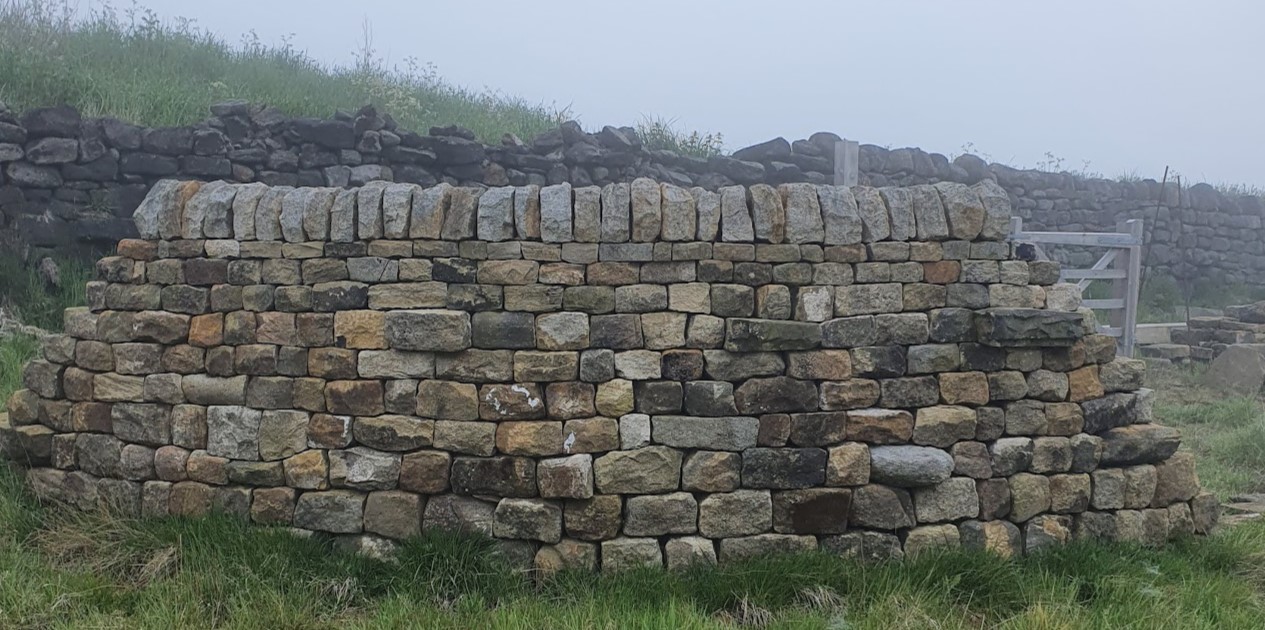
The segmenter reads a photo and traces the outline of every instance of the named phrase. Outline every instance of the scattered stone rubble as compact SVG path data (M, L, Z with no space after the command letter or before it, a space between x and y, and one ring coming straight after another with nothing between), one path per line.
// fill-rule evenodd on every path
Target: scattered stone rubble
M1165 360L1178 364L1193 362L1207 363L1213 361L1231 346L1249 344L1265 344L1265 301L1250 304L1227 307L1222 315L1195 316L1188 319L1186 329L1176 328L1169 332L1170 343L1142 345L1139 351L1143 357Z
M140 239L123 239L88 288L88 307L67 309L64 334L48 336L0 424L0 448L29 467L26 478L37 495L89 509L105 501L135 516L200 515L218 509L253 521L339 535L353 548L380 552L389 542L435 528L461 528L495 536L525 567L617 570L646 565L680 567L813 549L877 560L952 545L1018 555L1081 537L1153 543L1214 528L1219 503L1199 487L1191 454L1178 451L1178 431L1154 424L1141 361L1116 357L1115 340L1094 333L1092 313L1046 292L1066 294L1055 263L1020 259L1006 237L1009 197L992 182L876 189L805 184L726 186L714 192L639 178L627 185L469 188L379 183L353 190L161 180L134 213Z

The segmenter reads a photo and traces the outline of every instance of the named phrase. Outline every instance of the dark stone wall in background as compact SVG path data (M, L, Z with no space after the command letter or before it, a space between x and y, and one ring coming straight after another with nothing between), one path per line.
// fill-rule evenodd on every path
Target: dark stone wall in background
M260 182L276 186L358 186L374 179L430 185L443 181L456 185L600 185L645 177L685 187L699 186L711 190L731 184L832 183L834 143L839 136L826 132L792 142L779 138L736 151L733 155L702 158L645 148L634 129L608 126L589 134L572 121L530 140L507 135L499 145L483 145L470 131L457 127L436 127L422 133L399 128L389 114L367 107L356 113L337 113L332 119L294 118L267 106L228 101L211 107L212 118L189 127L143 128L109 118L86 118L65 105L17 114L0 105L0 234L9 246L28 245L39 250L110 246L120 238L136 236L130 215L154 181L166 178ZM913 148L889 150L873 145L860 146L860 184L872 186L904 186L950 180L970 184L993 178L1010 193L1012 205L1030 229L1068 231L1111 231L1121 218L1145 218L1150 247L1146 263L1182 277L1211 281L1257 282L1265 265L1265 231L1260 221L1265 205L1257 196L1227 197L1204 183L1183 189L1149 180L1129 182L1082 178L1073 174L1018 170L965 154L954 159ZM1088 265L1094 253L1064 252L1064 261Z

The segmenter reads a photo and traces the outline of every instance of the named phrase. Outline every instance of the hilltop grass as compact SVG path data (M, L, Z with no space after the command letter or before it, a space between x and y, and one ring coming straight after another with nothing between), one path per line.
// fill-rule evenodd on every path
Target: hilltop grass
M0 0L0 92L0 101L18 110L63 103L73 105L89 116L111 116L142 125L169 126L190 124L207 118L210 104L230 99L243 99L276 107L293 116L329 117L336 111L353 111L370 102L380 107L405 128L424 131L430 127L457 124L473 130L484 142L497 143L506 132L527 140L574 116L568 108L549 103L538 103L490 89L477 90L451 84L440 77L435 67L410 57L393 64L377 55L368 26L352 66L322 64L284 40L276 44L262 42L253 32L235 46L185 20L162 22L154 12L134 4L120 14L107 3L86 16L69 0ZM638 124L650 148L665 148L702 156L718 153L724 142L719 134L682 131L669 121L649 116Z
M323 538L299 538L282 530L254 527L222 514L204 519L133 520L105 511L78 513L38 504L22 487L17 473L3 468L0 472L0 626L12 628L418 628L800 628L1252 628L1265 626L1265 575L1259 565L1265 551L1265 524L1242 525L1211 538L1180 541L1162 551L1126 545L1076 544L1011 562L985 553L928 553L906 561L867 566L822 553L763 559L681 573L645 570L618 575L563 574L539 583L512 569L488 539L435 532L404 542L394 563L345 554Z
M133 5L120 15L109 5L82 16L68 0L3 0L0 4L0 66L0 100L20 110L57 103L69 103L90 116L113 116L139 124L158 126L189 124L207 118L209 105L232 97L269 104L292 115L325 117L337 110L355 110L369 101L382 106L405 127L423 130L432 125L459 124L469 127L486 140L497 140L506 131L528 138L554 126L567 115L566 110L489 91L475 91L442 82L433 69L409 59L393 66L378 58L367 41L354 68L334 67L318 62L286 41L271 45L251 36L235 46L187 21L163 22L151 11Z

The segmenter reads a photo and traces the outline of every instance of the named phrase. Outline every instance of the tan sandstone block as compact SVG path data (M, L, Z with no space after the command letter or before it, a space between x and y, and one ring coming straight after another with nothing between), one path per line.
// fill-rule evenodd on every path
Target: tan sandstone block
M341 347L356 349L387 349L387 343L385 334L386 320L386 312L363 310L361 311L342 311L335 313L334 324L335 343Z
M1069 401L1078 402L1102 397L1105 393L1098 374L1098 366L1090 365L1068 373L1069 387Z

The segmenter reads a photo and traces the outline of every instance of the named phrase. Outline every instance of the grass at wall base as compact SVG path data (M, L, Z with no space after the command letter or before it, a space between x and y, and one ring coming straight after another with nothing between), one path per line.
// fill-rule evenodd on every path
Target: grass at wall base
M1265 524L1243 524L1206 539L1180 541L1165 549L1077 544L1018 560L1006 560L984 553L938 553L869 567L825 554L772 558L683 573L649 570L617 575L563 574L539 583L510 569L489 540L436 533L404 542L394 563L344 553L322 538L299 538L283 530L254 527L228 517L142 521L120 518L107 512L83 513L38 505L22 487L17 472L0 469L0 628L186 628L538 628L981 628L1258 628L1265 624Z

